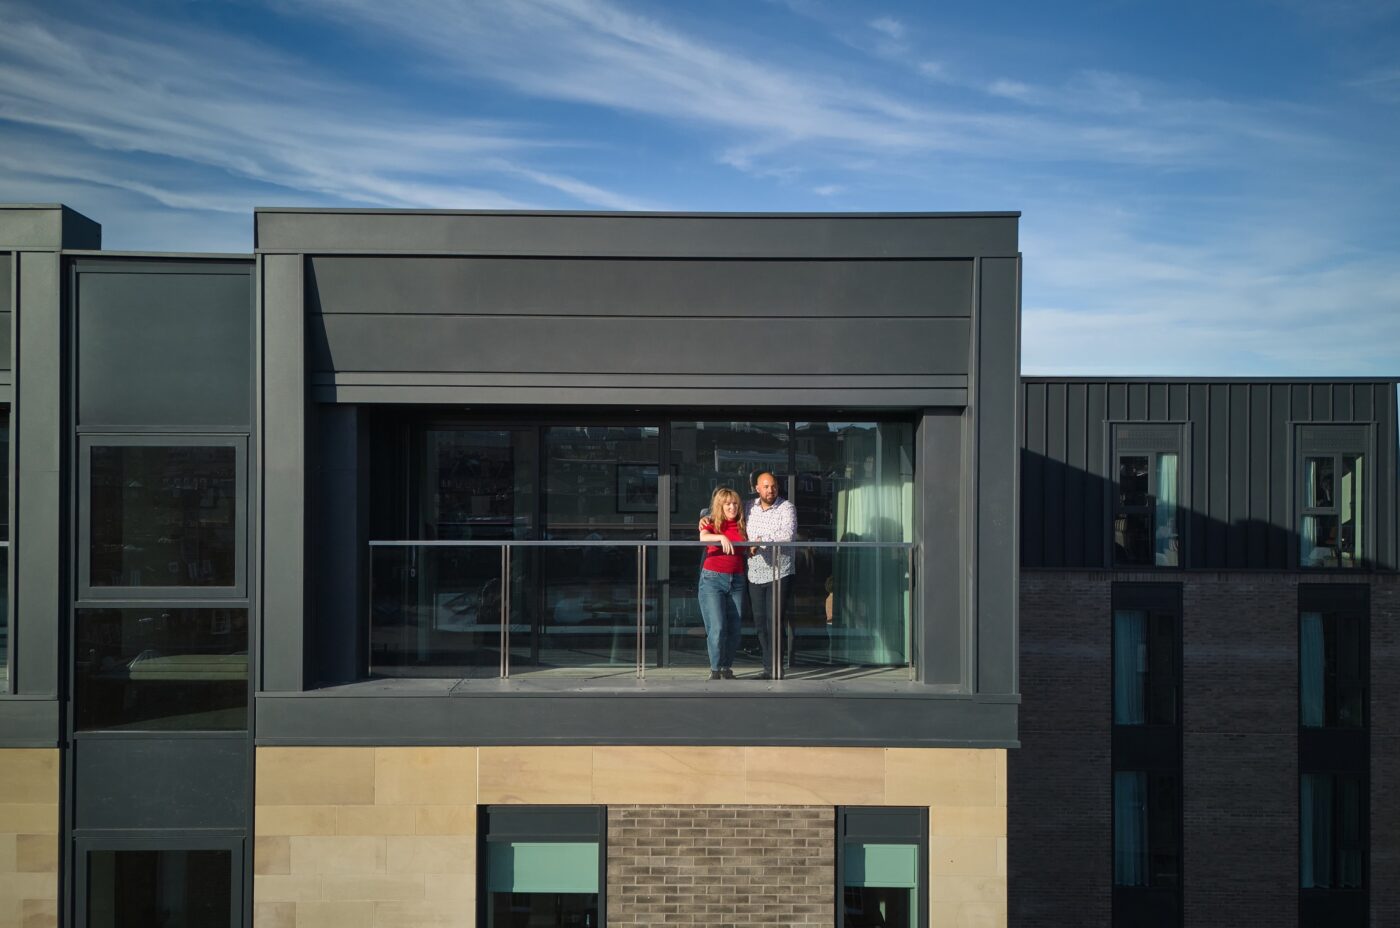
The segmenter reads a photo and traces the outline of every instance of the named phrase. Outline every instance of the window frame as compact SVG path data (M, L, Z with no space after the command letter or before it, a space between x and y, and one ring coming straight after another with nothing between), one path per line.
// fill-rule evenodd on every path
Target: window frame
M228 851L230 856L230 928L240 928L244 924L245 878L245 837L229 834L208 834L180 831L149 835L116 834L95 836L75 835L73 839L73 925L87 927L90 901L89 881L89 853L95 851L187 851Z
M1105 510L1108 516L1105 527L1104 544L1104 561L1114 570L1180 570L1186 566L1188 554L1187 512L1190 498L1190 423L1185 421L1140 421L1108 420L1105 424L1107 434L1104 446L1108 450ZM1177 561L1176 565L1159 565L1154 562L1142 564L1125 563L1118 559L1115 542L1115 526L1120 515L1146 514L1155 527L1157 458L1161 454L1175 454L1177 458L1177 488L1176 517ZM1119 477L1123 458L1146 456L1148 461L1148 504L1143 507L1126 507L1122 506Z
M248 599L248 491L248 438L247 434L169 432L123 433L84 433L77 437L78 469L78 514L76 530L77 558L77 607L129 602L210 601L244 600ZM95 586L91 584L92 506L92 449L96 447L161 447L176 448L199 447L232 447L235 452L235 577L233 586Z
M1293 429L1289 534L1292 539L1289 561L1291 568L1311 572L1341 571L1350 572L1371 570L1375 562L1376 520L1376 481L1373 472L1377 460L1374 428L1368 424L1322 424L1293 422ZM1302 519L1309 516L1335 516L1341 531L1340 483L1342 472L1342 458L1356 455L1363 460L1361 512L1362 530L1360 539L1361 557L1353 559L1351 565L1343 565L1338 554L1335 565L1312 565L1304 562L1301 553ZM1334 500L1330 507L1309 507L1305 494L1306 463L1310 458L1330 458L1333 464Z
M846 928L846 917L844 897L846 873L846 853L849 819L854 815L874 823L890 818L894 823L886 830L874 829L862 838L887 839L884 843L916 845L917 851L916 871L918 883L915 892L917 909L915 921L917 928L929 928L930 920L929 859L929 807L877 807L841 806L836 809L835 849L836 867L835 896L835 928ZM868 840L862 843L881 843Z
M607 928L607 910L608 808L603 805L532 805L493 804L477 806L476 925L488 928L489 878L489 844L521 841L565 843L578 843L592 839L598 845L598 913L597 928ZM561 829L548 830L553 816L575 815L581 820L585 812L594 816L593 831ZM491 821L493 814L526 826L517 830L499 830L493 835Z

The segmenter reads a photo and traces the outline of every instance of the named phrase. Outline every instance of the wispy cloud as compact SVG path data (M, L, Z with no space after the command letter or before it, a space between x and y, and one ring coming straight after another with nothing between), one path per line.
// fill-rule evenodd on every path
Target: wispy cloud
M1247 127L1267 121L1266 115L1243 106L1170 97L1146 98L1143 91L1103 73L1086 72L1065 86L1045 91L1008 78L985 86L979 100L953 102L899 94L816 70L688 34L608 0L518 0L512 3L427 0L313 0L301 5L365 33L394 40L465 76L487 78L537 98L591 105L726 132L730 141L719 148L726 164L764 171L757 157L805 146L811 159L826 151L879 153L912 157L949 153L1016 160L1049 157L1093 163L1172 164L1228 161L1249 138ZM1034 109L988 108L988 100L1000 96L1038 104ZM894 19L881 18L881 35L904 31Z
M300 60L251 41L187 25L174 25L131 11L121 11L123 30L112 29L99 10L60 23L41 10L0 2L0 120L29 130L23 149L11 144L0 157L11 171L28 166L47 175L121 187L174 208L246 210L248 187L258 185L336 202L403 207L442 206L507 208L525 204L501 187L558 191L583 204L616 208L639 205L636 201L529 163L531 158L570 144L546 137L532 127L496 120L452 118L413 112L378 90L327 76ZM163 180L142 169L140 158L148 156L209 168L187 192L175 186L178 170ZM112 157L126 157L118 171Z

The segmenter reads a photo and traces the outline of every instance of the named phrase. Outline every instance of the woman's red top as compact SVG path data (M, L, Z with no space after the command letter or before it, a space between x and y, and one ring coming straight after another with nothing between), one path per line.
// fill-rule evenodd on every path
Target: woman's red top
M734 555L725 555L720 545L710 545L706 550L706 555L703 565L704 569L727 574L737 574L745 571L745 556L737 547ZM738 522L728 522L721 533L736 545L747 540Z

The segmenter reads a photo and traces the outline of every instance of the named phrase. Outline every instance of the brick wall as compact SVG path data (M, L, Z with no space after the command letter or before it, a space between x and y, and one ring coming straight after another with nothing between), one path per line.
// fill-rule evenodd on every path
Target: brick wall
M1400 891L1387 876L1400 866L1400 664L1400 579L1392 575L1336 576L1241 572L1150 573L1028 570L1021 576L1021 748L1009 756L1009 923L1014 926L1108 926L1111 920L1111 582L1181 582L1183 586L1183 701L1184 900L1186 925L1296 924L1298 883L1297 587L1300 582L1368 582L1371 587L1372 774L1371 895L1372 924L1400 924Z
M750 925L831 926L835 916L834 858L835 810L828 807L733 806L610 806L608 810L608 921L612 926L746 926Z

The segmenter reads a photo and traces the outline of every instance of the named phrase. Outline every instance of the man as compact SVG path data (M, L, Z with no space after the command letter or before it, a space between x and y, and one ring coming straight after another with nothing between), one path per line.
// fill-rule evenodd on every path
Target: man
M795 569L791 548L782 552L775 567L774 560L775 552L771 546L761 546L752 550L747 563L747 578L752 612L762 652L763 669L758 679L770 679L775 675L776 661L782 658L784 642L780 639L775 647L771 640L773 629L773 585L776 578L782 581L780 595L785 634L790 635L795 584L791 582ZM757 495L747 505L745 518L749 541L781 543L794 541L797 530L796 508L791 501L779 496L777 479L771 472L761 472L753 484ZM699 531L708 531L709 518L701 519Z

